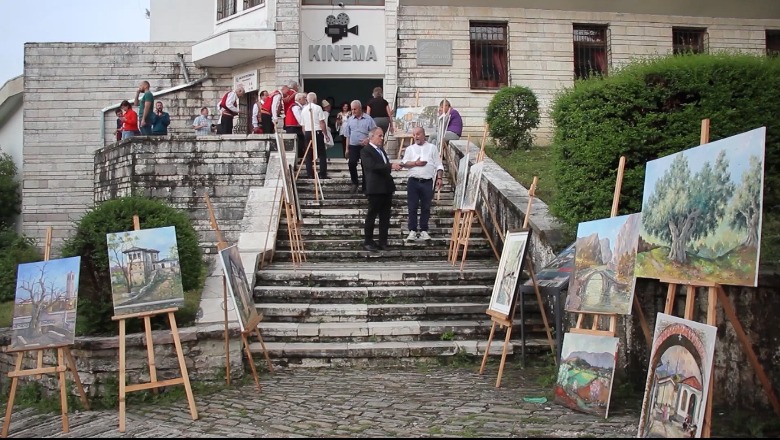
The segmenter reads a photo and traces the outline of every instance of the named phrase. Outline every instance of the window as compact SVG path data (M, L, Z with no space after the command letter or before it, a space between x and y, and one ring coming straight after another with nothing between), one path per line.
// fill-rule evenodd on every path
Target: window
M302 0L302 5L306 6L309 5L319 5L334 6L339 3L343 3L345 5L378 6L384 6L385 2L384 0L345 0L341 1L331 0Z
M707 51L706 43L707 37L706 29L700 28L675 28L673 30L673 52L675 55L680 54L695 54L706 53Z
M766 52L768 56L780 56L780 30L766 30Z
M243 10L246 10L254 7L262 5L266 2L263 0L244 0L243 6Z
M604 25L580 25L576 24L573 26L574 72L575 79L584 79L594 75L606 75L608 71L609 60L608 39L608 27Z
M219 20L226 18L236 13L236 0L217 0L217 15L216 19Z
M507 23L483 22L470 22L470 76L472 89L498 88L508 85L507 28Z

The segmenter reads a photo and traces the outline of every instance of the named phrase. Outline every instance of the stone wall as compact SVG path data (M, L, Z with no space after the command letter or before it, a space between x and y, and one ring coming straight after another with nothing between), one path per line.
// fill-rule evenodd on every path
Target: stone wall
M275 24L276 36L275 71L276 88L291 81L300 82L300 56L301 52L300 41L300 4L299 0L276 0L276 26Z

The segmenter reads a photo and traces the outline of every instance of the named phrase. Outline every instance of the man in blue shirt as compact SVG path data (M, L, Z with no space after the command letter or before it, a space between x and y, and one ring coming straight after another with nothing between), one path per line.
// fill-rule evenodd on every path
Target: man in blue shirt
M352 193L356 193L361 184L358 179L357 164L361 157L361 151L369 142L369 133L376 125L373 119L369 116L363 114L361 101L354 99L351 103L351 109L353 117L349 118L343 130L348 143L348 166L352 185ZM363 189L365 186L365 182L363 178Z
M168 113L163 111L163 104L161 101L157 101L155 105L155 110L152 118L152 122L151 135L167 135L167 128L170 123L170 117Z

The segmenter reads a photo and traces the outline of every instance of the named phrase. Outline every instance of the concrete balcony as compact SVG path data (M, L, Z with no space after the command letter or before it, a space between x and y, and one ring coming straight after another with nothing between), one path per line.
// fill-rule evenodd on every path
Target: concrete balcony
M231 67L269 56L274 56L276 47L276 35L272 29L247 28L243 29L232 29L221 32L194 44L192 48L192 59L196 65L206 67Z

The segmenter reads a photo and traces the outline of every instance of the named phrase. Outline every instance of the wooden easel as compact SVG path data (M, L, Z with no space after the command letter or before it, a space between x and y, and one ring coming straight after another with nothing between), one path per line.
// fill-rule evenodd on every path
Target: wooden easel
M689 320L694 320L695 293L698 287L707 288L707 312L706 325L717 326L717 305L721 304L727 319L732 325L739 341L762 386L775 413L780 417L780 403L774 391L771 383L757 357L750 341L736 314L735 310L721 284L709 282L692 282L683 280L667 279L660 279L659 282L668 284L667 296L665 304L664 313L674 316L675 297L678 286L686 286L686 297L683 318ZM714 391L714 364L709 380L709 390L702 429L702 437L709 438L711 433L712 411L712 403ZM702 145L709 143L709 135L710 119L702 120L700 141Z
M517 310L517 302L510 315L505 315L489 309L485 312L491 317L492 325L479 373L483 375L492 342L495 334L496 326L506 330L501 360L496 383L496 388L500 387L502 377L511 336L514 317ZM527 251L524 256L527 270L531 279L544 324L549 344L553 355L553 359L556 359L556 350L543 301L538 284L536 279L533 261L529 253ZM529 192L530 195L523 224L523 230L528 230L532 203L538 178L536 176ZM517 284L513 292L516 293Z
M286 159L285 152L282 148L280 151L281 168L281 179L283 188L282 207L285 211L288 228L288 234L291 250L291 257L293 262L296 266L306 261L306 257L304 249L302 236L298 219L297 207L295 201L295 196L287 185L285 175L289 169ZM314 170L315 176L315 194L317 194L317 188L319 184L317 171L315 166ZM281 145L281 137L277 134L277 143ZM316 132L314 136L311 141L316 143ZM313 161L316 162L316 153ZM290 182L291 187L295 182ZM311 147L312 143L308 145Z
M59 381L62 425L63 433L69 433L68 407L65 372L70 371L73 376L82 404L87 411L91 408L79 377L75 361L68 345L62 345L40 348L32 348L12 349L7 351L17 353L14 370L7 373L12 382L2 429L2 437L7 438L10 426L13 406L18 383L20 377L34 376L41 379L42 374L58 373ZM57 366L51 367L43 367L43 351L49 349L55 349L57 354ZM23 358L26 353L37 353L37 366L33 369L22 369ZM46 234L44 252L44 261L48 261L50 257L52 234L52 227L48 227Z
M183 384L186 392L192 419L197 420L198 414L189 379L177 325L174 313L178 310L177 306L164 309L136 313L112 317L112 320L119 322L119 393L118 397L119 403L119 432L125 432L126 424L126 393L150 389L156 392L158 388L175 385ZM150 382L140 384L126 385L126 320L133 318L142 318L144 322ZM181 373L181 377L165 380L158 380L157 376L151 325L151 317L161 314L167 314L171 329L171 334L173 339ZM138 215L133 215L134 230L140 230L140 223Z
M264 356L268 364L269 372L273 373L273 366L268 352L258 326L263 317L253 308L254 313L251 313L251 320L241 332L242 341L258 392L262 389L259 379L249 344L248 337L251 333L256 335L262 347ZM226 384L231 385L229 354L229 328L227 279L224 272L222 277L223 285L224 334L225 343L226 363ZM217 239L217 249L221 251L229 247L218 225L208 194L206 193L204 196L209 214L210 224L216 233ZM236 310L237 315L240 312ZM237 316L239 320L242 318Z

